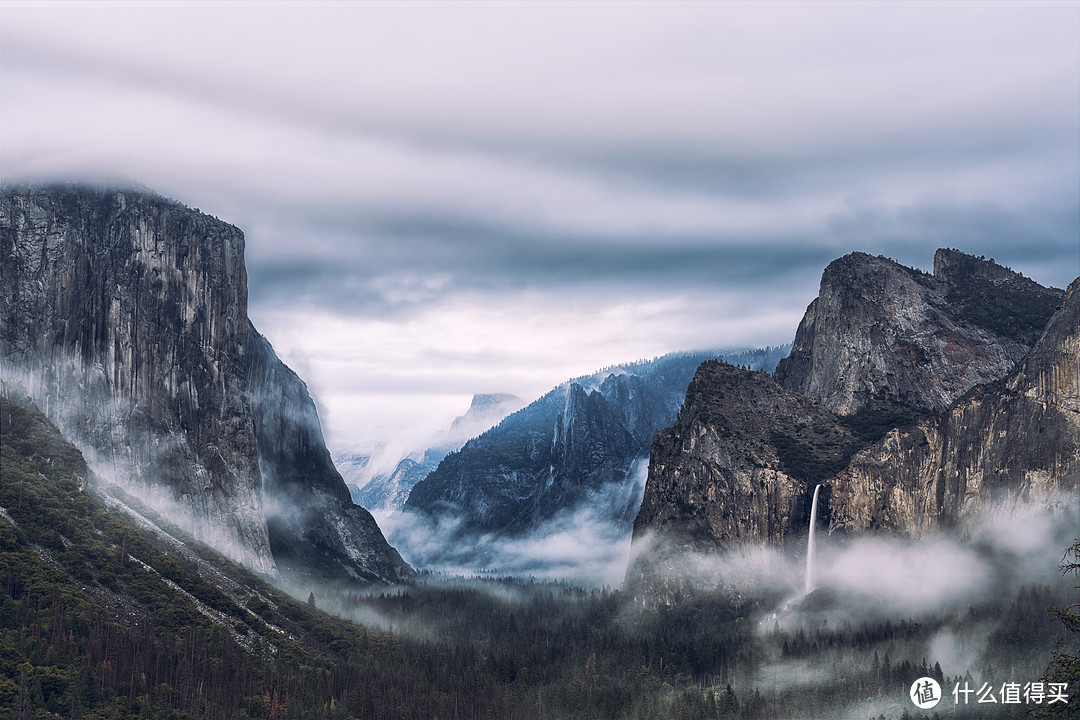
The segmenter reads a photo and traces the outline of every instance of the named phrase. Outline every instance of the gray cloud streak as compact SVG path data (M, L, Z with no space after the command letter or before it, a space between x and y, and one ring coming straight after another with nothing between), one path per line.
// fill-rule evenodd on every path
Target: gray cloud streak
M939 245L993 257L1045 284L1063 287L1080 272L1080 53L1072 8L855 6L628 5L615 12L585 6L383 5L343 3L323 8L70 8L5 7L0 39L3 177L127 177L234 223L246 232L251 314L288 362L301 363L332 415L343 417L356 400L342 380L362 372L376 385L413 361L471 357L496 389L529 394L504 367L534 365L541 389L597 366L682 348L786 343L828 260L857 249L925 268ZM334 343L362 362L350 372L299 327L344 333ZM546 333L545 344L531 343L521 328ZM418 347L415 357L392 348ZM452 385L468 382L457 368Z

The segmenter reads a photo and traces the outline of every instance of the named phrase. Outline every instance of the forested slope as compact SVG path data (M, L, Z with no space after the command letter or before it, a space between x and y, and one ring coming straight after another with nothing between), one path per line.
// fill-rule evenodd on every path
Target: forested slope
M867 707L866 716L900 718L907 687L919 675L939 675L948 689L964 672L927 652L936 634L979 635L994 627L977 660L978 672L1035 680L1064 633L1044 608L1069 601L1069 588L1029 587L973 607L966 614L913 620L853 617L838 624L815 623L809 607L806 626L768 629L753 620L778 598L736 599L705 593L674 606L644 611L629 594L509 580L480 583L425 577L412 586L333 598L315 595L314 603L366 622L357 625L292 598L195 542L126 497L99 495L81 457L38 413L0 400L0 720L31 718L342 718L741 718L830 717L839 707ZM811 665L825 674L804 683L799 673ZM1028 707L1002 708L1002 717L1022 716Z

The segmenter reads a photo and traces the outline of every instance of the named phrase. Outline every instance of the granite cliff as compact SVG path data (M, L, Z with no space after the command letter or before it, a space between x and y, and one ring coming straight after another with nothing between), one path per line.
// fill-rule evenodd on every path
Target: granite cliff
M697 583L710 584L725 581L693 559L720 550L731 549L745 543L781 545L806 534L815 484L825 480L844 467L855 451L868 444L843 418L803 395L784 389L770 376L714 361L702 363L688 389L685 403L673 426L658 432L652 445L644 496L633 526L631 562L625 575L628 586L647 597L669 601Z
M854 252L831 263L823 273L818 297L810 304L798 328L791 355L779 363L775 376L783 387L809 396L840 415L852 415L872 403L907 407L920 414L941 412L971 388L1003 377L1031 348L1061 301L1062 291L1044 287L998 264L953 250L940 249L935 255L933 276L907 267L887 258Z
M323 444L315 409L301 381L284 366L248 321L243 233L235 227L148 192L58 185L45 187L5 187L0 195L0 363L5 393L26 393L84 454L99 476L122 486L219 551L264 574L299 578L391 580L413 572L386 543L367 511L353 507Z
M1010 374L996 382L976 387L956 401L944 414L927 419L908 429L891 431L881 442L857 455L848 467L831 480L831 494L825 511L830 531L882 530L912 535L944 528L962 527L995 506L1028 504L1078 506L1080 486L1080 280L1071 283L1062 306L1032 350Z
M640 511L634 523L635 537L649 529L660 532L686 549L709 550L743 538L754 538L780 544L791 534L804 535L814 486L840 470L862 443L841 418L806 397L782 388L772 377L714 361L702 363L688 389L685 404L674 425L658 432L652 445L648 479Z
M1067 293L1044 287L992 262L953 251L939 250L933 277L884 259L856 253L832 262L823 275L820 295L808 308L790 355L771 377L710 362L698 369L675 425L656 434L644 497L634 528L637 557L628 570L628 582L664 595L682 588L680 554L688 550L708 552L748 542L779 545L806 534L814 486L822 483L818 517L834 533L877 530L911 535L928 530L959 529L989 508L1005 504L1075 505L1080 479L1080 381L1077 376L1080 293L1075 282Z

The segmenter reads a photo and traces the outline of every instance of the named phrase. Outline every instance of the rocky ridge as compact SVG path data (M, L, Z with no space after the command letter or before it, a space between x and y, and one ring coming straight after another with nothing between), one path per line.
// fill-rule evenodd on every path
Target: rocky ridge
M833 479L826 511L830 532L880 530L911 535L968 524L993 506L1031 503L1077 505L1080 486L1080 280L1070 285L1063 304L1034 348L1010 374L999 381L974 388L943 413L905 430L893 430L883 441L855 457L849 466Z
M484 393L473 395L468 411L454 419L448 431L441 432L429 439L427 447L410 453L399 460L390 473L376 472L351 491L353 500L374 513L396 512L403 508L413 487L435 469L446 455L461 448L465 442L489 429L510 413L521 408L524 403L515 395L507 393ZM356 475L362 478L365 468L360 467Z
M834 533L874 530L908 534L959 527L1000 503L1075 506L1080 479L1080 439L1077 335L1080 328L1080 295L1074 282L1056 314L1045 311L1050 301L1063 295L980 258L945 250L937 252L933 277L883 259L855 253L830 264L822 279L822 295L808 307L789 359L781 362L774 382L756 373L711 363L701 366L674 426L659 433L653 445L645 497L633 531L637 557L626 574L629 583L660 595L679 591L686 575L678 557L687 550L706 552L739 544L779 544L805 533L814 486L823 483L818 518Z

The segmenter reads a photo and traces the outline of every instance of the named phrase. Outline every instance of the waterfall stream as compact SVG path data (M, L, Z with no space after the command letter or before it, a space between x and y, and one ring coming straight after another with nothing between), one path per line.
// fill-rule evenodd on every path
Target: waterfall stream
M817 484L813 495L807 551L807 560L805 582L805 593L809 594L813 588L814 553L815 545L815 530L817 510L818 496L821 484Z

